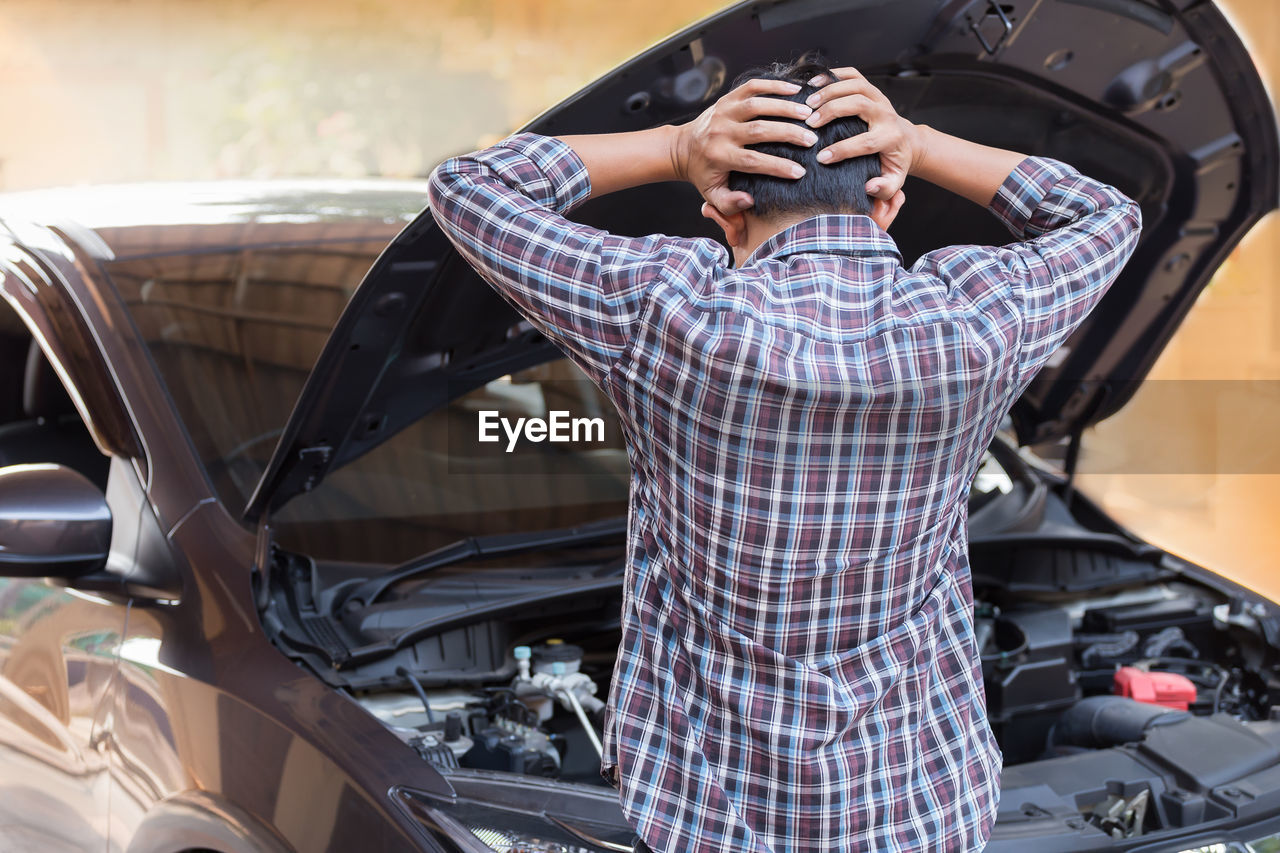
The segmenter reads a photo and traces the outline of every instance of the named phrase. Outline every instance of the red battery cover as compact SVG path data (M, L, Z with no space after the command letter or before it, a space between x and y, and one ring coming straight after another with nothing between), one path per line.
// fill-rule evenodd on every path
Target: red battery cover
M1116 695L1127 697L1143 703L1153 704L1184 711L1188 710L1189 704L1197 699L1197 690L1195 684L1186 677L1177 673L1145 671L1131 666L1122 666L1115 671L1113 691Z

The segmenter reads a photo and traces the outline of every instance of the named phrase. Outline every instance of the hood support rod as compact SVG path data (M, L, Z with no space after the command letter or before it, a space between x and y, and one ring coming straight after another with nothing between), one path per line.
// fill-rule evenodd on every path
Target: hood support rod
M1066 482L1062 494L1062 498L1068 510L1070 509L1074 493L1074 481L1078 464L1082 438L1083 426L1078 426L1069 434L1069 440L1064 459L1064 472L1066 476Z

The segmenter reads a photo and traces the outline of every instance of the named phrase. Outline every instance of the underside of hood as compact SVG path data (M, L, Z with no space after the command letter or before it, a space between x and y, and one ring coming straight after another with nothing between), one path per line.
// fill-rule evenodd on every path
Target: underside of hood
M1105 298L1032 383L1012 411L1020 443L1058 440L1114 413L1128 400L1219 265L1254 223L1277 205L1279 144L1271 103L1245 47L1213 3L1130 0L796 0L789 2L739 4L674 36L602 78L533 121L526 129L546 134L624 131L689 120L725 91L733 79L750 68L817 48L836 65L856 64L909 119L979 142L1060 159L1119 189L1140 203L1145 226L1136 253ZM256 521L448 400L503 374L559 355L468 268L424 211L385 250L355 293L316 364L245 516ZM905 188L909 200L891 231L908 264L930 248L963 243L1004 244L1011 238L994 217L959 198L911 178ZM573 213L575 219L620 233L719 237L699 214L700 200L687 184L658 184L595 199Z

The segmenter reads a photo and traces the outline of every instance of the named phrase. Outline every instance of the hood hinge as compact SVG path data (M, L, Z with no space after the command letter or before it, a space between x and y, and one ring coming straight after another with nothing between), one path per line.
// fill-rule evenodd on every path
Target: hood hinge
M968 17L969 28L981 45L987 56L994 56L1013 32L1013 25L1001 4L995 0L988 0L987 7L981 15L976 18ZM1000 23L1001 28L994 42L989 41L982 28L988 19L993 17Z

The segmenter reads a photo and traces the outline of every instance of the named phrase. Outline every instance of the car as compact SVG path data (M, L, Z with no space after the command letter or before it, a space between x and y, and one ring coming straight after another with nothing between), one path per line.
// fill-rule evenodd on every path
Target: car
M619 640L629 467L619 421L601 392L473 273L424 211L425 181L214 182L43 190L0 197L0 351L0 838L5 851L627 851L634 835L598 768L599 720ZM1214 4L1131 0L826 2L790 0L738 4L660 43L533 121L529 129L550 134L626 130L690 119L750 66L814 47L855 62L910 118L974 140L1063 159L1140 203L1146 227L1132 260L1097 308L1029 386L976 474L968 507L972 590L990 723L1004 754L1001 806L988 851L1276 850L1280 839L1280 604L1137 538L1072 486L1083 430L1121 409L1226 255L1280 197L1280 147L1273 108L1245 47ZM913 181L893 234L908 261L941 244L1008 241L995 219L959 199ZM691 187L663 183L589 201L574 217L619 232L711 236ZM539 441L560 414L585 429L565 442ZM524 422L523 440L481 441L506 418Z

